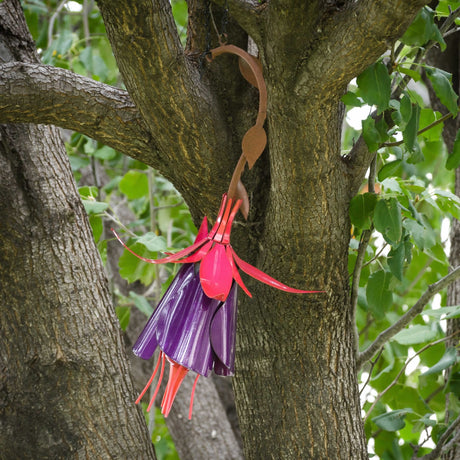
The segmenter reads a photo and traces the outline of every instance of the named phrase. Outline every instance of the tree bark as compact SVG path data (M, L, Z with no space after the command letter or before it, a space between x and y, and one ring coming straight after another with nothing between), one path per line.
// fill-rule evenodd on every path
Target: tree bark
M0 455L3 459L80 458L122 459L129 458L156 458L140 410L131 403L135 397L119 328L102 266L85 212L76 189L66 151L56 128L37 125L0 125L0 370ZM3 57L37 62L33 43L26 28L19 2L9 1L0 5L0 36Z
M432 49L428 56L428 63L444 70L452 74L452 81L453 87L457 94L460 94L460 48L458 37L456 35L446 38L447 48L443 53L437 48ZM454 218L452 219L450 236L451 246L449 260L451 268L460 266L460 222ZM460 128L460 116L446 120L443 131L443 138L447 148L450 153L453 151L453 147L457 132ZM458 280L450 284L447 291L447 305L458 305L460 302L460 283ZM449 450L442 452L442 460L456 460L460 455L460 446L457 441ZM460 329L460 318L447 320L446 335L450 335ZM431 101L433 108L444 114L446 113L445 107L441 105L431 89L430 94ZM450 393L446 393L446 418L444 422L448 424L453 421L450 415ZM455 194L460 197L460 168L457 168L455 175ZM458 335L446 342L446 347L458 347L459 342ZM460 437L460 430L458 427L452 437ZM450 372L448 371L445 376L447 381L449 377ZM431 88L429 83L427 88Z

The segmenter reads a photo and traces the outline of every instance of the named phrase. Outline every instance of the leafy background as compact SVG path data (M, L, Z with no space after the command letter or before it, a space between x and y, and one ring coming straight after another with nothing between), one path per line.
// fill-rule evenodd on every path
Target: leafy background
M351 229L349 257L350 283L356 282L357 309L356 319L360 348L364 349L414 305L427 288L448 273L450 244L448 237L451 219L460 217L460 199L454 195L454 170L460 165L460 137L458 133L452 152L448 152L442 138L443 123L450 116L457 116L458 102L449 74L424 63L427 50L434 46L445 48L444 35L449 32L438 26L439 20L449 18L454 29L460 24L457 18L460 1L441 0L435 11L425 6L396 47L351 82L343 100L348 108L343 134L343 156L347 155L361 133L369 149L378 153L371 167L368 181L350 204ZM132 309L137 309L148 317L175 274L176 267L159 267L144 263L125 250L114 263L107 243L114 239L109 229L114 226L133 250L144 257L157 258L165 251L175 251L192 243L196 231L186 205L173 186L151 168L81 134L63 131L70 161L98 248L106 267L121 328L128 330ZM418 455L429 453L446 428L446 409L453 421L460 413L460 368L457 349L446 347L446 318L460 317L460 307L446 305L446 294L442 291L409 326L398 333L360 372L360 391L370 454L382 459L410 459L413 454L412 445L419 446ZM30 28L44 63L65 68L114 86L123 87L99 11L93 1L51 1L31 0L22 2ZM145 413L158 458L168 460L178 458L162 416L157 409L152 419ZM187 6L184 0L171 1L179 33L184 43L187 23ZM427 96L427 84L431 87L449 114L445 117L431 108ZM364 251L364 262L358 279L353 276L359 251Z

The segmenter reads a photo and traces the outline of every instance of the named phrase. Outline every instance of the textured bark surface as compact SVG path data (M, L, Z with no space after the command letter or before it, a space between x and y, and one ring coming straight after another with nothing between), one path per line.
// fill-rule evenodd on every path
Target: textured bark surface
M234 385L246 459L285 459L368 458L362 424L356 379L352 316L348 288L347 258L349 234L348 203L363 179L372 156L363 143L357 143L346 162L340 157L340 137L343 115L340 99L349 81L372 63L401 36L425 0L354 1L350 0L298 2L290 0L264 2L228 0L231 22L228 33L240 45L247 32L257 43L268 88L268 149L254 169L243 177L253 204L248 222L237 222L232 242L240 256L284 282L299 288L324 289L327 293L307 296L288 295L248 280L248 286L255 298L240 297L237 347L237 374ZM239 155L242 134L255 120L257 92L240 79L235 60L224 58L201 71L198 57L203 21L198 18L205 2L189 1L193 12L189 29L193 35L184 54L176 33L169 0L97 1L129 96L122 97L135 105L122 109L133 126L149 133L135 154L169 178L186 199L197 222L204 212L212 219ZM0 103L0 120L23 121L11 98L7 104ZM16 86L10 81L0 92L11 94ZM49 120L51 115L40 112L34 121ZM145 146L150 138L156 143L150 154ZM81 130L98 130L82 121ZM29 122L33 119L30 108L25 116ZM112 106L112 98L100 102Z
M86 214L76 189L66 151L56 128L39 125L0 125L0 429L0 457L5 460L59 458L71 459L98 458L105 459L156 458L140 410L132 404L134 393L120 332L101 262L94 243ZM29 38L18 2L5 2L0 7L0 40L4 57L8 52L13 58L35 61L33 44Z
M460 94L460 46L458 38L455 35L447 38L447 47L446 51L442 53L436 49L431 51L428 57L429 63L446 71L452 74L452 79L453 87L457 94ZM460 265L460 223L457 219L453 218L450 236L451 246L449 259L451 267L456 267ZM460 128L460 116L453 119L446 120L443 131L443 137L449 152L452 152L455 139L457 132ZM460 305L460 282L456 281L448 286L448 294L447 305ZM442 460L457 460L460 456L460 441L453 444L451 448L442 454ZM460 329L460 318L447 320L446 336L452 334ZM439 103L432 90L430 93L432 106L436 109L445 114L446 109ZM455 194L460 197L460 168L456 169L455 184ZM458 335L450 339L446 344L447 347L458 347L459 343ZM449 393L446 396L446 423L452 422L449 409ZM452 436L459 439L460 434L460 430L458 427ZM447 374L446 379L450 376Z

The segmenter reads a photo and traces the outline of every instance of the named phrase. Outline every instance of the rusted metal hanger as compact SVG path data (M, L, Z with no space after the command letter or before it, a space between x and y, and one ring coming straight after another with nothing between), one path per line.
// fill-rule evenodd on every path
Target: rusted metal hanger
M255 125L250 128L243 137L242 144L242 153L233 173L227 194L229 198L234 198L244 200L240 209L246 220L249 210L249 199L245 188L241 181L241 176L247 161L249 169L251 169L264 150L267 142L267 136L263 126L266 118L267 106L267 94L266 85L263 77L261 64L259 60L242 49L234 45L221 44L223 45L209 51L208 61L210 62L221 54L228 53L239 56L239 64L240 72L247 81L259 90L259 109Z

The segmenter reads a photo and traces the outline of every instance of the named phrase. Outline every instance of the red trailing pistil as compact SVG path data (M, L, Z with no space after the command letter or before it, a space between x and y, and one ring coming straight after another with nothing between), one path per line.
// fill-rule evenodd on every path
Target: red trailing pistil
M230 241L231 226L242 201L229 198L224 194L216 222L210 232L207 231L207 218L204 217L194 244L176 253L159 260L149 259L140 256L127 247L114 230L114 234L127 250L143 261L156 264L165 263L191 263L200 262L200 279L203 290L208 297L223 301L228 297L233 278L248 296L253 297L244 284L238 271L238 267L252 277L264 283L281 290L292 293L317 293L322 291L302 290L290 287L280 282L253 266L239 258L231 246Z

